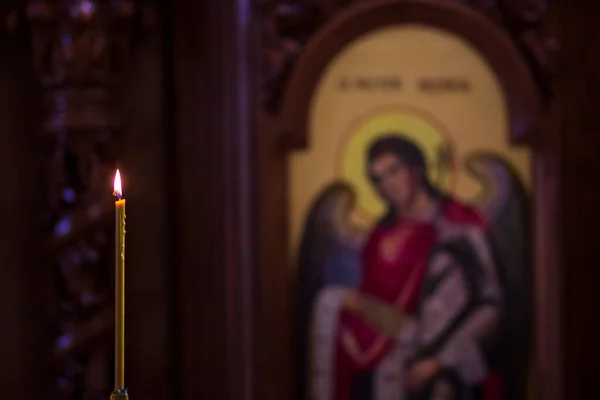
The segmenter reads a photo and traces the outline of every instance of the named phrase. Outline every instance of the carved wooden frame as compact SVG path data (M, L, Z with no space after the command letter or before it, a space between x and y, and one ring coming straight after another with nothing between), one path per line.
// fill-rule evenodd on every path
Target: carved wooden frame
M531 69L509 35L482 14L457 2L434 0L381 0L369 2L361 2L336 14L308 43L297 62L284 92L282 110L276 117L263 112L260 122L259 155L259 197L261 226L259 236L260 280L260 309L258 325L261 332L259 356L265 368L259 372L259 391L263 398L276 398L276 394L289 392L293 384L293 357L291 353L291 289L293 282L287 249L288 178L287 173L287 157L291 151L308 146L307 124L312 96L327 65L344 46L369 31L391 24L422 23L451 31L469 42L487 61L498 77L505 92L512 143L529 145L533 154L532 174L534 179L534 298L536 347L535 356L539 398L552 400L561 398L560 298L557 256L556 204L547 203L557 190L556 167L556 142L551 140L552 133L546 128L548 117L543 111L541 90L537 86Z

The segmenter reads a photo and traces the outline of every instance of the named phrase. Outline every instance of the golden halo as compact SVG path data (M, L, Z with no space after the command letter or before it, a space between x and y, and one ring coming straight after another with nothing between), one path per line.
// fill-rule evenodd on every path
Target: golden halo
M423 152L428 168L427 172L431 183L445 191L452 191L456 181L456 170L454 160L454 147L445 127L430 115L418 109L406 107L387 108L383 110L375 110L360 118L350 126L346 134L344 134L337 151L336 160L337 175L352 185L357 193L357 217L364 222L369 222L381 215L384 211L384 204L375 191L367 177L366 154L371 143L381 137L396 134L415 143Z

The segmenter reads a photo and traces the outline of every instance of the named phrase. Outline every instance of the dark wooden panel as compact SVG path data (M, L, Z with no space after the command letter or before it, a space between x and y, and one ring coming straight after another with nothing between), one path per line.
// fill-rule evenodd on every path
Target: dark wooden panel
M533 283L535 311L535 355L536 391L539 399L558 400L563 398L561 393L563 385L563 349L561 338L562 311L561 274L559 257L560 233L558 228L559 158L558 140L559 130L556 126L559 122L557 114L549 113L543 131L546 135L543 142L536 143L532 166L532 172L534 183L533 210L534 222L533 226L534 244L534 273L535 279Z
M41 160L38 125L41 118L40 96L31 66L29 48L15 41L10 44L0 38L0 139L0 181L2 185L2 195L0 199L0 217L2 228L0 235L0 336L0 353L2 357L0 364L0 386L5 396L32 400L42 398L48 393L49 385L48 372L51 344L45 304L48 286L52 284L44 259L41 230L43 177L41 173Z
M560 174L562 183L559 192L561 244L562 250L561 259L563 294L565 356L563 362L566 380L563 395L565 399L586 399L597 394L597 380L600 373L600 324L596 321L600 302L600 270L598 260L600 215L598 211L600 191L598 180L600 172L599 156L600 152L600 120L597 115L600 102L600 59L597 55L598 22L600 18L600 7L596 3L585 8L572 1L561 1L561 31L562 51L559 96L563 120Z

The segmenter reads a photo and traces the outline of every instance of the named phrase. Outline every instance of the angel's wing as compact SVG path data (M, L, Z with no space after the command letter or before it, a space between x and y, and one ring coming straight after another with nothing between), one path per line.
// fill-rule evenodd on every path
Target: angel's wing
M524 397L529 366L531 344L532 296L532 278L530 220L530 198L522 182L512 167L500 156L487 153L477 153L466 158L466 169L481 182L483 188L482 195L475 201L490 223L489 232L489 241L494 251L500 279L503 286L506 309L503 336L508 339L500 364L503 368L508 379L507 396L511 399L520 399Z
M308 359L308 333L313 304L319 292L324 286L333 285L354 287L360 279L360 260L359 253L365 233L361 228L352 223L350 217L355 205L355 192L347 183L335 182L324 188L316 198L309 210L306 218L297 260L297 275L295 295L295 332L298 368L298 390L302 400L306 398Z

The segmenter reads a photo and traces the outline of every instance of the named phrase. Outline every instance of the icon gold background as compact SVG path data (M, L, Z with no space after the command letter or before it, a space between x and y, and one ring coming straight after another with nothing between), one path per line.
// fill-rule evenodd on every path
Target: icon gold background
M332 61L324 73L313 97L309 127L309 149L294 153L290 158L289 215L291 256L296 251L306 212L312 201L324 186L337 179L348 179L358 190L359 209L356 217L358 222L369 224L383 207L366 181L364 166L365 151L369 141L381 130L396 130L414 139L423 147L431 166L435 164L434 151L443 140L450 144L455 166L440 183L457 197L468 202L480 192L479 184L466 173L462 165L465 156L473 151L489 150L503 155L518 169L525 183L529 185L529 154L526 149L509 146L507 113L503 91L495 75L487 63L467 42L450 32L423 25L401 25L383 28L366 35L346 46ZM470 92L422 92L418 83L421 78L439 78L464 79L469 82ZM399 79L401 86L398 91L385 88L365 90L347 89L343 91L340 82L382 77Z

